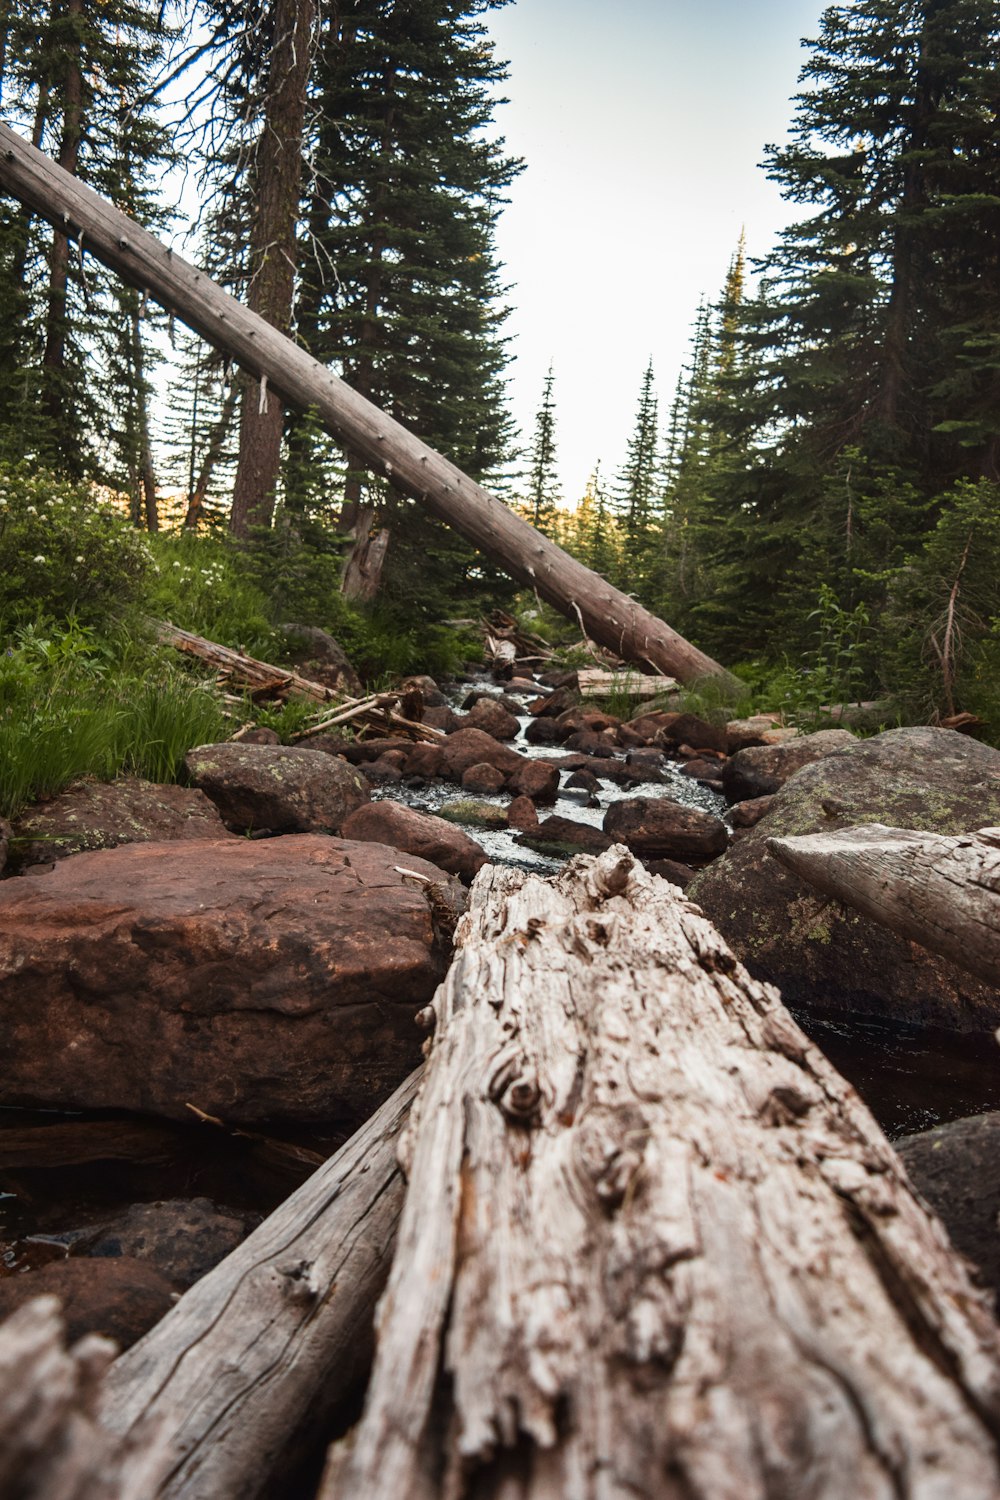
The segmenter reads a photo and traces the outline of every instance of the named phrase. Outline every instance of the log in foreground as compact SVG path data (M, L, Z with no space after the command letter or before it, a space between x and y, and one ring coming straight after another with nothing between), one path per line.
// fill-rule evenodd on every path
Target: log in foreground
M403 1180L395 1157L398 1138L420 1078L415 1072L340 1151L319 1169L235 1251L188 1291L160 1323L113 1364L102 1387L100 1414L104 1427L126 1442L152 1425L169 1463L141 1500L249 1500L270 1488L291 1450L326 1420L331 1410L363 1379L371 1354L372 1313L385 1281L403 1197Z
M967 835L948 836L871 824L829 833L769 839L767 849L789 869L827 895L853 907L905 937L941 955L988 982L1000 986L1000 828L985 828Z
M774 990L751 980L698 909L616 846L597 859L579 858L551 881L493 866L477 876L452 970L436 996L437 1034L403 1145L410 1181L390 1282L380 1307L377 1360L363 1417L352 1438L332 1450L321 1500L451 1499L590 1500L862 1500L981 1500L1000 1493L1000 1336L982 1299L860 1099L795 1025Z
M646 610L571 557L401 425L374 406L288 338L223 291L207 277L7 127L0 124L0 190L12 195L144 292L261 380L261 404L266 403L268 384L293 405L314 411L336 439L364 457L374 472L452 526L511 575L579 623L592 638L629 661L673 674L685 682L707 675L727 677L725 670Z

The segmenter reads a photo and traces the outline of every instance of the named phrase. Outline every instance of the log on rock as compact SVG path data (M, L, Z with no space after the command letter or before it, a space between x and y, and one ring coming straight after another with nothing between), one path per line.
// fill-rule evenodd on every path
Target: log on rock
M833 832L768 840L768 850L784 865L826 895L850 905L908 939L939 954L990 983L1000 985L1000 828L985 828L967 835L951 836L870 824Z
M577 672L578 690L582 698L602 698L619 692L638 699L650 698L677 691L679 682L673 677L624 671L613 672L597 668L582 668Z
M357 1133L238 1248L184 1295L174 1309L111 1367L101 1392L100 1415L104 1426L127 1442L152 1424L170 1460L165 1473L141 1500L249 1500L273 1487L290 1455L364 1377L371 1356L373 1311L385 1281L403 1197L403 1182L396 1158L397 1141L420 1078L415 1072Z
M914 1496L980 1499L1000 1493L1000 1334L940 1227L913 1194L898 1160L860 1099L791 1020L776 991L751 980L698 909L616 846L595 859L580 857L550 880L494 866L478 875L451 972L434 1000L438 1029L403 1147L410 1182L390 1281L379 1311L378 1353L364 1414L350 1441L334 1447L320 1494L324 1500L460 1497L710 1500L896 1500Z
M396 421L381 411L277 329L235 300L207 277L5 125L0 125L0 190L13 195L132 284L140 288L260 380L262 409L268 386L302 411L312 409L330 433L399 491L414 498L517 579L579 623L587 633L625 659L690 680L709 675L736 681L718 664L646 610L569 555Z

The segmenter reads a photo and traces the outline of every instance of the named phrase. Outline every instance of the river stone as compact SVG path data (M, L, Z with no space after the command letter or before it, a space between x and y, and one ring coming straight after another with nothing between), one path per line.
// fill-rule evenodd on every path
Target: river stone
M446 945L439 942L426 884L459 910L462 889L432 864L381 846L312 834L270 839L135 844L61 860L49 874L0 884L0 1102L72 1108L116 1108L190 1120L188 1102L232 1125L332 1120L358 1125L420 1061L420 1037L412 1018L430 999L447 966ZM401 862L427 883L399 871Z
M524 739L528 744L537 745L553 745L563 743L569 736L571 732L568 727L559 725L553 718L533 718L524 731Z
M594 826L559 816L553 815L542 820L537 827L523 830L514 836L517 843L544 853L569 857L582 852L593 854L601 853L613 844L614 840Z
M519 763L508 776L506 788L514 797L527 796L534 802L547 804L555 801L558 793L560 777L559 767L550 762L519 757Z
M12 831L15 840L10 855L10 867L13 871L81 852L145 841L220 839L229 836L215 805L201 790L153 783L140 779L124 778L112 783L81 782L56 795L52 800L29 807L15 820Z
M726 850L729 834L721 820L706 812L682 804L670 798L637 798L615 802L607 809L603 825L605 833L644 858L675 858L682 861L710 859Z
M410 808L394 801L381 800L356 809L345 821L342 831L344 838L385 845L407 854L412 854L469 883L488 858L482 847L448 820Z
M678 746L685 744L698 751L709 749L726 752L728 743L726 731L723 726L715 725L692 713L681 713L669 716L669 722L664 725L660 737L662 743Z
M337 832L345 816L371 798L368 783L360 773L339 758L314 749L224 743L198 747L188 752L184 762L187 775L216 804L226 825L239 832L264 829L276 832Z
M731 804L775 793L793 774L804 766L836 752L849 748L856 739L848 729L831 729L799 737L780 744L749 747L732 755L722 769L722 780L727 801Z
M335 638L319 627L294 623L281 626L288 639L289 656L301 676L324 685L341 694L360 696L363 691L361 683L346 653Z
M502 744L481 729L472 727L459 729L448 737L442 746L441 775L447 779L460 781L465 771L472 766L482 764L490 765L508 775L524 760L516 751Z
M947 730L921 727L892 730L867 740L852 740L849 746L797 771L777 793L763 823L744 831L724 857L698 876L688 891L755 977L778 984L787 1002L894 1017L907 1021L963 1029L993 1029L1000 1021L1000 991L868 918L820 895L766 852L768 839L875 823L953 835L1000 822L1000 751Z
M974 1264L978 1283L991 1292L1000 1306L1000 1121L998 1111L957 1120L896 1141L895 1146L915 1187L943 1222L954 1246Z
M447 707L447 700L436 681L431 676L424 674L419 674L406 677L401 684L400 691L404 696L409 692L415 690L419 692L422 698L425 709Z
M74 1259L56 1260L36 1270L0 1278L0 1321L36 1296L53 1295L60 1299L69 1344L91 1333L112 1339L120 1351L129 1348L175 1306L177 1295L171 1283L152 1266L132 1257L99 1262Z
M777 715L762 714L743 719L729 721L726 726L726 750L731 755L751 746L782 744L798 737L798 731L794 728L782 726Z
M482 763L468 767L462 774L461 781L462 789L478 794L496 794L502 790L506 781L504 773L492 765Z
M151 1266L179 1290L187 1289L233 1251L259 1222L259 1216L237 1213L217 1207L209 1199L200 1197L134 1204L74 1237L72 1255L98 1259L132 1258Z

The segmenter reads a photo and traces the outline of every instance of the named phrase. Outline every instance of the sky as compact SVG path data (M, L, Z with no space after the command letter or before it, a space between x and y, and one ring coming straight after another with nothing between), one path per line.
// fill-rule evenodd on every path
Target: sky
M792 117L791 99L806 55L799 39L817 34L822 0L538 0L516 0L487 19L499 57L509 60L508 103L496 112L509 151L527 160L498 225L497 244L513 311L506 325L513 355L509 388L512 412L528 442L549 362L553 363L559 468L564 501L576 503L597 460L607 480L621 467L635 415L643 371L652 356L664 423L700 297L716 298L744 226L749 256L765 254L794 212L759 167L766 143L784 140Z

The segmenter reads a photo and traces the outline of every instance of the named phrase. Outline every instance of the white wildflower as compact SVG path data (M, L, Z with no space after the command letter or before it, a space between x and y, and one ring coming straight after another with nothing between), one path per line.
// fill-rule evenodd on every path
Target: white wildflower
M32 559L36 563L40 563L44 564L46 562L46 558L43 554L38 554Z

